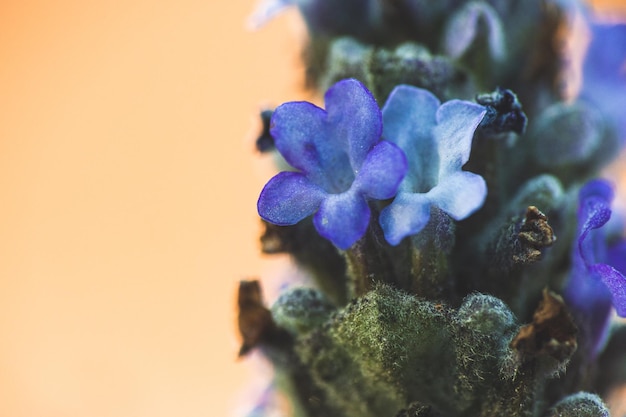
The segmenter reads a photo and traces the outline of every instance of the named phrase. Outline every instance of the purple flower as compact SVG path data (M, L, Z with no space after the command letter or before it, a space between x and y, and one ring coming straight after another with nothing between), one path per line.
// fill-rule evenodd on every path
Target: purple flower
M384 124L383 137L399 146L405 153L410 163L408 172L394 201L381 212L380 221L387 241L396 246L404 237L416 234L429 222L431 206L437 206L456 220L464 219L481 207L487 194L485 181L479 175L462 170L462 166L468 161L474 132L486 113L485 107L467 101L453 100L443 104L429 91L405 85L394 88L382 111Z
M292 225L313 214L314 225L320 234L342 249L347 249L365 234L370 218L370 210L367 199L379 200L393 198L407 170L407 163L403 152L391 142L381 141L382 121L381 113L371 93L358 80L348 79L334 84L325 94L326 111L308 102L292 102L283 104L276 109L272 117L270 131L275 140L276 147L288 163L299 171L293 172L282 172L271 179L262 191L258 201L258 212L264 220L277 225Z
M592 37L583 66L583 84L581 97L598 107L615 125L622 144L626 139L626 24L605 25L601 24L591 24Z
M626 254L626 249L622 243L609 249L606 237L606 231L602 228L608 221L611 215L611 202L613 198L613 189L606 180L592 180L580 189L579 200L577 238L574 243L572 254L572 268L565 292L565 299L588 319L591 335L593 351L597 352L605 337L612 304L620 317L626 317L626 278L622 272L610 264ZM624 266L622 257L615 266Z

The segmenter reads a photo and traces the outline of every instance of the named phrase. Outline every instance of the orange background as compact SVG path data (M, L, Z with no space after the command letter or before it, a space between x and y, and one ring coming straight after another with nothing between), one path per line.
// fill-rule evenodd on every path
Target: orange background
M255 4L254 0L223 2L212 0L136 0L93 2L74 0L3 0L0 5L0 416L19 417L229 416L243 410L259 389L244 390L260 367L234 362L238 341L235 330L234 296L238 279L259 275L275 264L258 256L256 200L259 191L270 174L269 162L252 151L259 107L302 97L297 23L293 13L276 19L258 33L247 32L243 26Z
M296 97L299 84L298 49L288 17L281 17L256 34L244 28L255 1L219 2L212 0L133 0L98 2L75 0L3 0L0 7L0 417L229 416L236 409L255 368L235 362L238 340L235 331L234 296L238 279L256 275L267 267L258 256L258 219L255 208L256 198L270 171L254 151L253 142L261 103L276 104Z

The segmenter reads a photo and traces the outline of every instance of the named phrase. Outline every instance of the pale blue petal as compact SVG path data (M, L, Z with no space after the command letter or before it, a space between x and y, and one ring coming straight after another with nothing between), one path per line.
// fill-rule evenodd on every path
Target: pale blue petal
M486 111L485 107L480 105L465 101L457 100L452 100L443 104L438 110L436 115L437 125L434 130L434 134L438 147L440 160L439 175L439 181L443 180L445 176L455 171L459 171L464 164L469 160L473 136L476 129L485 115Z
M353 170L359 169L371 148L380 141L382 130L382 117L378 106L371 92L360 82L354 79L345 79L334 84L325 94L325 104L328 115L328 123L333 126L329 133L333 136L332 143L339 147L349 155Z
M401 149L392 143L387 141L381 141L368 154L355 180L355 187L362 193L368 197L375 199L382 200L391 198L396 195L398 188L406 173L407 169L407 161L405 156Z
M435 115L440 104L439 100L427 90L401 84L392 91L382 110L384 127L383 138L396 144L403 150L410 163L406 179L400 188L404 191L419 192L426 192L437 183L439 161L437 144L433 135L433 131L436 121Z
M398 86L391 94L383 110L384 129L383 137L397 144L405 151L409 164L409 171L394 202L381 213L380 222L387 240L394 245L398 244L404 237L418 233L428 223L431 205L437 206L457 220L464 219L483 205L486 195L486 183L479 175L461 171L463 165L468 161L474 132L486 113L485 107L469 102L454 100L441 105L438 99L428 91L408 86Z
M264 220L277 225L292 225L313 214L318 209L326 194L323 190L316 185L310 182L303 174L295 172L281 172L272 178L263 189L258 200L257 205L258 213Z
M313 218L314 224L319 234L329 240L337 247L344 250L350 247L365 234L370 220L370 209L365 199L360 195L354 192L350 191L345 193L328 195L323 201L319 209Z
M456 220L463 220L480 208L484 203L487 193L487 187L485 181L481 176L465 171L459 171L446 175L439 184L426 194L433 205L437 206Z
M398 245L402 239L408 236L416 234L422 230L429 221L431 204L429 199L424 194L400 192L391 204L383 209L379 217L379 221L384 233L386 240L392 245Z

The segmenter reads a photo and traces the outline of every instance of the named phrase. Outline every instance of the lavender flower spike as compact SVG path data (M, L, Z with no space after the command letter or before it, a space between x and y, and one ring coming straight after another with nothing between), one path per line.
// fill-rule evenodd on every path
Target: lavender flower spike
M442 104L432 93L419 88L404 85L394 88L383 109L384 138L398 145L405 153L410 163L409 170L393 203L382 210L380 222L386 238L390 244L397 245L404 237L416 234L426 225L430 217L430 206L437 206L456 220L464 219L481 207L487 195L486 182L479 175L462 170L462 166L468 161L474 132L486 113L485 107L468 101L454 100Z
M292 102L283 104L276 109L272 117L270 131L275 140L276 147L288 163L299 171L293 172L281 172L270 180L262 191L257 204L258 212L264 220L277 225L292 225L313 214L314 225L319 233L341 249L347 249L365 234L370 218L370 211L367 200L372 199L380 200L394 197L407 170L407 163L403 151L391 142L381 141L382 116L374 98L364 85L352 78L334 84L325 94L326 111L308 102Z

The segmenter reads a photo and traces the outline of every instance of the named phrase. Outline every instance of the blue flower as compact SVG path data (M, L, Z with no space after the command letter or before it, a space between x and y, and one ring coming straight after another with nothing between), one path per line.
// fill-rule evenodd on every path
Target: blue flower
M481 207L486 197L487 191L484 179L479 175L462 170L462 166L468 161L474 132L486 113L485 107L468 101L454 100L442 104L432 93L422 89L404 85L394 88L382 111L384 126L383 137L399 146L410 161L409 170L394 201L381 212L380 221L387 241L396 246L404 237L416 234L429 222L431 206L437 206L456 220L464 219Z
M626 28L626 24L617 24L611 25L591 24L592 37L583 66L583 82L581 97L596 106L615 124L619 138L623 143L626 139Z
M612 305L614 306L619 316L626 317L626 278L623 273L610 264L616 259L624 266L622 258L626 253L623 243L609 249L607 242L606 231L602 228L608 221L611 215L611 202L613 198L613 189L606 180L593 180L583 186L579 194L578 222L577 235L572 252L572 269L565 290L565 298L578 312L582 312L589 322L593 350L597 351L605 338ZM617 262L615 266L621 266Z
M308 102L292 102L283 104L276 109L272 117L270 131L275 140L275 146L289 164L299 171L293 172L282 172L271 179L262 191L257 204L259 214L264 220L277 225L292 225L313 214L314 225L318 232L341 249L347 249L365 234L370 218L370 210L367 199L381 200L393 198L407 170L407 163L403 152L391 142L381 141L382 123L381 113L371 93L358 80L348 79L334 84L325 94L326 111Z

